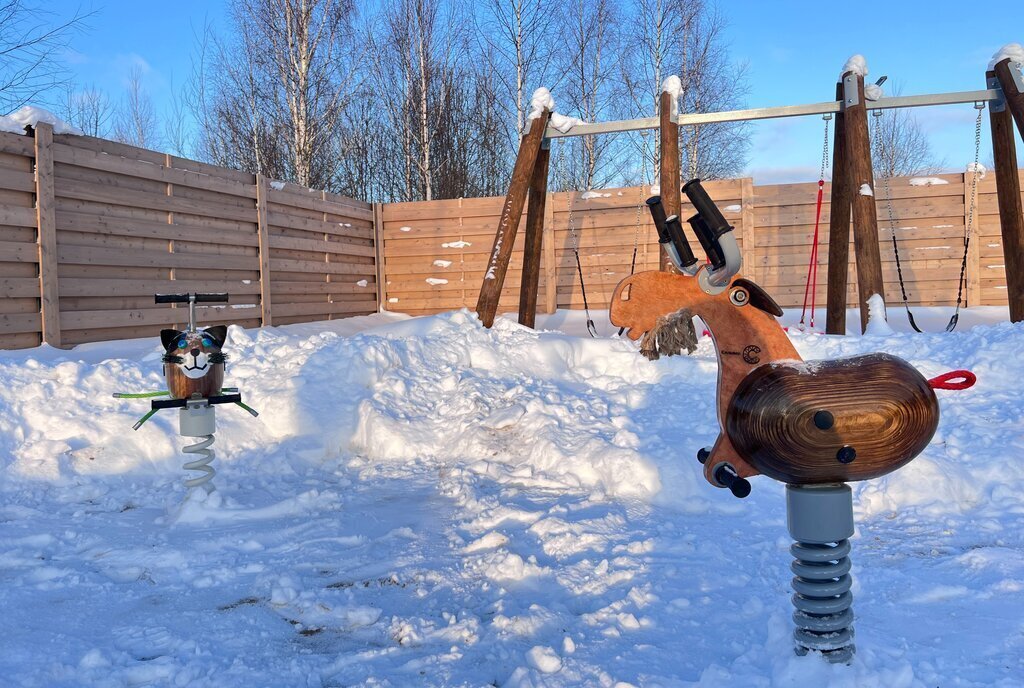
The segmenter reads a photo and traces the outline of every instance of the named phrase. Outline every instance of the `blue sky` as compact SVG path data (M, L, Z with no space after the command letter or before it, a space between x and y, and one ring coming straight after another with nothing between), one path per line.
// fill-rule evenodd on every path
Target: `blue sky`
M733 58L749 63L749 107L818 102L832 98L838 72L849 55L862 52L867 58L871 76L889 75L888 87L897 82L905 95L983 89L983 70L994 51L1007 42L1024 42L1024 3L1006 0L972 6L961 1L938 0L925 3L866 0L857 3L721 0L719 6L730 22L727 32ZM132 66L142 69L145 83L159 111L168 106L171 86L179 88L189 76L194 35L208 21L221 28L227 24L222 0L161 2L114 0L86 0L82 8L95 10L88 29L73 39L67 60L77 82L94 85L119 98ZM817 117L762 121L754 125L749 170L758 182L809 181L816 178L820 162L823 122ZM961 170L972 158L974 109L969 105L916 109L915 114L928 133L935 153L951 169ZM59 14L70 14L81 4L64 0L50 6ZM982 161L991 158L986 115L983 131ZM991 10L998 10L998 19L993 21Z

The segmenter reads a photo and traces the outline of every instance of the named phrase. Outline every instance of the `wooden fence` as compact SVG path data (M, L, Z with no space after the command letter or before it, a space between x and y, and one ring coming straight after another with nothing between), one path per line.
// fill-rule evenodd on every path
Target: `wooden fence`
M499 197L372 205L340 196L100 139L53 134L49 125L40 125L33 135L0 134L0 348L31 347L44 340L53 345L155 335L161 327L183 326L186 310L152 303L157 292L224 291L231 293L230 305L201 309L200 320L254 326L319 320L389 310L419 315L475 305L503 200ZM651 189L634 187L548 195L539 304L543 311L584 306L572 243L575 235L591 308L606 309L613 287L631 272L635 245L635 271L657 269L656 234L643 203ZM756 186L748 179L709 182L706 187L737 231L746 274L765 286L784 307L801 306L812 239L817 183ZM955 303L971 182L971 175L949 174L923 179L898 178L891 182L896 231L910 303L948 305ZM978 209L968 261L967 305L1005 305L1006 289L994 178L979 179ZM882 184L876 187L884 278L889 304L897 304L899 291ZM817 302L825 304L830 189L826 184L820 230ZM504 311L517 309L523 236L520 231L501 302ZM856 304L856 274L851 265L848 300Z
M161 327L184 326L187 310L153 303L154 292L230 292L230 305L200 309L199 322L228 322L248 326L291 323L374 312L378 309L372 207L368 204L189 160L90 137L53 135L50 125L40 124L32 136L0 133L0 348L32 347L44 340L56 346L92 341L155 335Z
M419 315L475 305L503 199L499 197L383 205L381 228L385 308ZM658 268L657 236L645 207L638 207L651 191L632 186L585 193L551 193L547 203L539 310L583 307L583 299L575 260L570 222L575 230L590 308L606 309L614 286L631 272L634 244L637 248L635 271ZM802 305L813 235L818 183L754 186L750 179L709 182L705 186L735 229L743 253L744 273L764 286L785 308ZM952 305L956 300L971 187L971 174L946 174L929 177L893 179L890 184L895 226L909 302L913 305ZM968 305L1005 305L1005 278L994 177L990 174L978 182L978 208L967 266L968 284L964 294ZM887 299L891 305L901 301L883 183L876 182L880 248ZM820 234L816 302L825 307L830 185L825 185ZM521 273L523 232L519 232L499 310L516 311ZM850 265L848 304L857 304L856 271ZM684 203L683 217L693 210Z

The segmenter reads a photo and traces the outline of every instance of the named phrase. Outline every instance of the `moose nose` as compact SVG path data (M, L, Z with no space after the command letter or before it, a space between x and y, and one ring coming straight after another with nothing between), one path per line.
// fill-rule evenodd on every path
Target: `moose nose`
M194 357L197 357L201 352L199 348L194 348L190 350L190 354Z

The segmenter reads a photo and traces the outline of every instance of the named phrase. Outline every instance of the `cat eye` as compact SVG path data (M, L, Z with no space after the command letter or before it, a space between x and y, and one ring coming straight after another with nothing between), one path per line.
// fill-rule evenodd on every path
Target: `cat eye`
M203 334L201 338L203 345L207 347L212 347L214 343L212 338L208 335Z
M183 336L177 340L176 345L177 348L186 348L187 344L187 338Z

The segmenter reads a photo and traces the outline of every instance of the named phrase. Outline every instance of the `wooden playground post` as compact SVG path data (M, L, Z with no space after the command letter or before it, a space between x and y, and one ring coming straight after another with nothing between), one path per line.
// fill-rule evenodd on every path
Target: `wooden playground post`
M662 90L659 101L659 123L660 143L659 147L660 167L660 195L666 216L679 215L681 206L681 188L679 142L679 124L672 115L674 95ZM659 253L659 270L664 271L672 271L671 262L663 246Z
M1005 101L991 102L989 108L999 212L1010 318L1012 322L1024 321L1024 210L1021 199L1021 190L1016 161L1017 161L1010 102L1007 97ZM997 65L995 70L986 73L989 88L1002 87L1004 96L1008 95L1005 82L999 77L999 67L1008 67L1007 60ZM1018 98L1018 106L1023 105L1024 98ZM1012 79L1007 79L1012 87Z
M994 73L998 82L998 86L1002 91L1006 106L1012 115L1022 138L1024 138L1024 75L1020 69L1012 64L1011 58L1006 58L994 66Z
M862 332L866 330L868 315L867 300L876 293L885 299L879 247L876 203L872 167L863 76L851 71L843 74L843 109L847 164L849 172L848 180L852 204L854 244L857 274L860 316Z
M852 187L850 183L846 152L845 119L841 109L835 116L833 147L833 160L831 185L828 260L826 334L845 334L848 278L850 219L852 200ZM843 100L843 83L836 84L836 100Z
M512 175L508 193L503 206L486 273L481 286L476 310L484 326L490 328L493 324L508 268L527 195L551 113L550 109L544 108L540 114L532 120L529 130L522 138Z
M523 266L522 270L518 322L523 325L533 328L535 323L542 256L543 233L546 214L547 183L550 154L550 140L544 139L537 156L529 186L527 216L525 234Z

